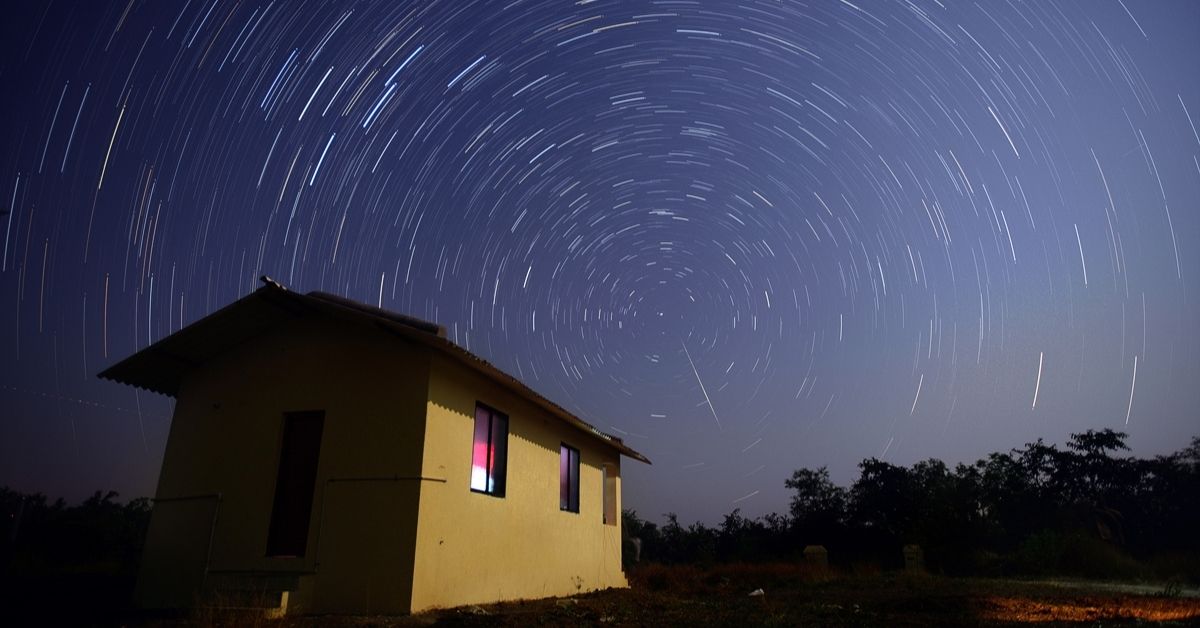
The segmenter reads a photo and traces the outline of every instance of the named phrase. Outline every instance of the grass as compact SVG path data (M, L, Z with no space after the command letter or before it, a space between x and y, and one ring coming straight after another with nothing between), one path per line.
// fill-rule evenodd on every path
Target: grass
M204 612L172 618L131 618L117 625L147 628L151 626L255 626L260 628L455 626L886 626L991 626L1146 625L1200 625L1200 599L1175 595L1138 594L1086 586L1062 587L1047 583L994 579L951 578L880 571L864 564L846 572L791 563L696 566L644 564L628 573L631 587L584 594L566 598L512 602L441 610L404 617L286 617L272 621L255 612ZM763 596L749 596L755 589L763 589Z
M728 594L738 587L745 587L752 583L756 585L752 590L760 588L776 589L804 584L827 582L837 577L830 569L799 563L769 563L759 564L743 563L719 564L704 568L694 565L677 565L669 566L652 563L642 566L629 575L630 585L636 589L643 589L653 592L667 592L690 597Z

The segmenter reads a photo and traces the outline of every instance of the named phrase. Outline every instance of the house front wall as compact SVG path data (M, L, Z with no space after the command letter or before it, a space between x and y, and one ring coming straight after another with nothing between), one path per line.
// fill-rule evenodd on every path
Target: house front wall
M503 600L557 596L626 585L621 566L620 495L620 459L617 451L454 360L435 354L431 361L425 446L422 462L424 476L442 478L445 482L425 483L421 490L412 597L412 611ZM502 498L470 490L472 440L476 403L482 403L509 416L506 492ZM564 443L580 450L580 501L578 513L559 510L559 447ZM610 525L603 521L602 486L605 480L605 468L616 505Z
M190 607L202 591L271 585L271 574L305 584L291 599L312 612L408 612L416 523L430 353L372 327L302 318L197 368L184 382L176 403L135 597L144 608ZM266 548L276 483L285 413L317 410L325 412L307 540L303 558L268 558Z

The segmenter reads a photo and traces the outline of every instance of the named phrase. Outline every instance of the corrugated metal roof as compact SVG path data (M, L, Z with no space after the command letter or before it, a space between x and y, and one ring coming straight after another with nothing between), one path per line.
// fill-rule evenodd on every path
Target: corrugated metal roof
M352 323L374 325L385 331L434 349L460 362L586 433L610 445L626 456L650 464L646 457L626 445L621 439L603 432L531 389L522 382L447 339L444 328L436 324L322 292L296 293L265 277L264 286L252 293L141 350L100 373L99 377L175 397L182 381L189 371L215 357L287 321L315 315L330 317Z

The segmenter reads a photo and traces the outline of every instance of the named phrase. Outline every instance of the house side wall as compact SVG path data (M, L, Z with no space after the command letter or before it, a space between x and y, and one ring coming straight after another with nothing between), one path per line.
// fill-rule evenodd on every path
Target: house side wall
M165 453L136 595L141 606L156 608L192 606L200 589L233 589L264 580L264 573L300 578L303 610L318 612L408 612L424 430L429 352L375 328L302 318L200 367L186 378L178 398ZM306 552L303 558L266 558L266 545L276 483L285 411L324 410L325 414Z
M603 522L601 465L609 465L620 513L620 457L612 448L451 359L436 354L432 357L423 474L446 478L445 484L426 484L421 495L412 604L413 611L492 601L567 595L583 591L627 586L621 566L620 517L610 526ZM509 428L506 496L502 498L470 491L471 454L475 408L478 401L509 415ZM580 450L580 513L564 512L559 509L559 462L561 442Z

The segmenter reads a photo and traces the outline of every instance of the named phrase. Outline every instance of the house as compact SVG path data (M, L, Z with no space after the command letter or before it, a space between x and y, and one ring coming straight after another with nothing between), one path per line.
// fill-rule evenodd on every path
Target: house
M220 596L242 606L252 597L279 612L344 613L406 613L439 607L570 594L626 585L621 562L621 456L650 463L621 440L600 431L451 341L439 326L325 293L297 294L264 277L264 287L106 369L100 377L177 398L135 595L142 608L183 608Z

